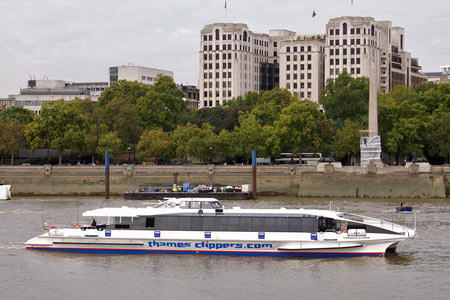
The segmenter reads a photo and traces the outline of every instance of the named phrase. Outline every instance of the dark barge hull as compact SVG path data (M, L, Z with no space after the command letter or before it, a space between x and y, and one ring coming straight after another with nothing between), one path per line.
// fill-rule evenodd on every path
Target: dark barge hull
M198 193L186 192L133 192L124 193L124 198L128 200L162 200L165 198L215 198L219 200L247 200L252 198L250 193L240 192L202 192Z

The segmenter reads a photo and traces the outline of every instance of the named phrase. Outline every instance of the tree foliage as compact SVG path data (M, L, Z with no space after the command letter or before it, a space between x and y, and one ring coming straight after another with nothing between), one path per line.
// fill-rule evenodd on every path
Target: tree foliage
M43 103L41 111L41 115L37 116L33 121L27 125L25 132L27 140L32 150L43 148L50 148L59 151L59 163L62 164L62 154L65 149L69 149L82 150L84 139L84 131L87 125L87 120L82 114L76 102L69 102L65 103L62 99L55 102Z
M138 150L139 154L145 157L149 158L153 157L158 158L172 158L173 156L172 146L171 139L168 133L164 132L160 127L159 129L147 131L144 131L140 139L138 146Z
M355 78L351 77L348 73L344 71L335 80L329 79L326 84L325 89L321 92L320 101L324 108L327 116L335 121L339 119L344 120L348 119L354 121L359 121L368 114L369 86L369 81L367 77Z
M362 129L360 124L349 120L345 120L342 128L337 130L336 134L333 139L333 150L336 154L336 158L342 159L349 156L352 157L360 153L360 130Z
M0 117L3 121L7 121L14 120L19 122L23 124L27 124L34 120L35 114L31 111L20 106L11 106L4 110L0 111Z

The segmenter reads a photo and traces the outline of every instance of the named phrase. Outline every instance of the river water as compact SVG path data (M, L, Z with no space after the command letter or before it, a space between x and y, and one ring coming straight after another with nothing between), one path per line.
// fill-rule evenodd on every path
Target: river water
M112 255L65 253L25 250L23 244L26 240L42 233L42 219L51 224L72 224L76 221L89 223L80 216L84 210L108 206L143 206L143 201L126 201L122 199L74 198L61 198L15 198L9 201L0 201L0 299L188 299L379 299L448 299L450 294L450 199L422 199L406 200L418 210L417 221L418 238L399 243L397 254L388 254L383 257L368 257L317 259L161 254L135 255ZM405 216L387 212L404 200L398 199L334 199L332 205L334 209L367 215L414 226L413 215ZM243 208L328 208L330 199L309 199L289 197L261 197L258 201L222 201L226 207L239 206Z

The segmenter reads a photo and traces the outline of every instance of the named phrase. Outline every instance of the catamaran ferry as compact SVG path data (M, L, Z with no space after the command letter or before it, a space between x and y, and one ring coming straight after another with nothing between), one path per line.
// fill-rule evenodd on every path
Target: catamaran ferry
M87 225L74 224L72 228L51 228L45 233L29 240L25 243L27 249L91 253L139 254L154 253L206 254L225 255L301 257L336 257L359 256L381 256L388 252L395 250L399 242L415 237L416 230L378 219L347 213L328 210L298 209L243 209L236 207L227 210L215 198L181 198L167 200L156 205L142 208L133 208L124 206L120 208L102 208L84 212L83 216L93 218L95 224ZM106 220L105 224L97 224L94 218Z

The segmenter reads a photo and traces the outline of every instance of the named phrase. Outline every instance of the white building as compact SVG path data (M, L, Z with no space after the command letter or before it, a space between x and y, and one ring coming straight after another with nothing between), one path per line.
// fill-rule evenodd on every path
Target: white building
M110 86L121 80L134 81L147 85L152 85L156 82L158 75L162 75L169 76L173 78L173 72L165 70L158 69L139 66L129 66L109 67L109 80Z
M324 61L325 35L309 35L307 36L295 35L292 40L281 41L279 54L280 56L279 64L280 74L280 87L289 90L293 95L297 96L302 100L308 100L318 103L321 90L324 88Z
M339 17L330 19L326 27L327 36L326 40L325 63L325 79L334 79L345 70L354 77L369 76L371 59L375 60L378 80L378 91L384 93L390 91L397 85L415 86L426 80L425 76L419 72L421 68L418 63L417 58L412 58L410 53L405 50L405 32L404 28L398 27L392 27L391 21L377 21L373 18L369 17Z
M23 107L32 111L37 114L40 114L41 109L41 105L50 101L56 101L62 99L65 101L69 101L77 99L83 100L84 99L90 99L93 101L97 101L101 93L108 86L108 82L97 82L75 83L68 82L61 80L28 80L28 87L20 90L20 94L11 96L15 101L15 105Z

